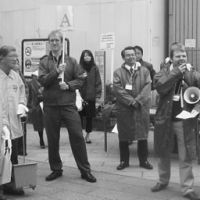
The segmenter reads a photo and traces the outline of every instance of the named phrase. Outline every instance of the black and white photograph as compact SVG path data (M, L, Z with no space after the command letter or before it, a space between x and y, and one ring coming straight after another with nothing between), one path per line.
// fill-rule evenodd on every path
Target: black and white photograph
M200 0L0 0L0 200L188 200L200 200Z

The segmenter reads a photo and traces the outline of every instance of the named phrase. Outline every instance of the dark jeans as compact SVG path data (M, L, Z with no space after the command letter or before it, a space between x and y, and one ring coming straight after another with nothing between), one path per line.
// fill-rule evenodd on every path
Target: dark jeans
M62 162L60 157L59 148L61 122L63 122L67 129L68 129L70 145L77 165L82 174L83 173L90 171L90 164L89 164L87 155L86 146L83 135L82 130L80 117L78 113L78 112L74 106L45 106L44 109L44 118L46 131L47 135L48 145L48 151L49 161L50 167L52 171L61 171L62 169Z
M137 152L138 158L140 163L145 163L143 162L147 161L148 155L148 145L147 140L138 140L137 143ZM124 161L124 162L129 164L129 145L128 141L121 141L119 142L120 156L120 162Z

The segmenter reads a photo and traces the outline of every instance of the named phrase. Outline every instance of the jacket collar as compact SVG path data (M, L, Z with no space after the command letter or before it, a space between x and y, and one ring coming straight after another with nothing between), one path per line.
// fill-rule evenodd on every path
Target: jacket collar
M139 62L136 62L135 65L132 66L132 68L135 72L136 71L140 69L141 65ZM124 63L123 66L123 67L129 71L131 71L131 67L128 65Z
M0 70L0 77L3 78L8 77L12 79L14 79L14 73L13 72L15 71L11 70L10 71L8 75L1 69Z

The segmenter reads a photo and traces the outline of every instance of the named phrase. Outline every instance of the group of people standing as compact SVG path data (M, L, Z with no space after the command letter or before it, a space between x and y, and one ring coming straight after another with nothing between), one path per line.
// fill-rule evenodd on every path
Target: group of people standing
M73 154L78 167L81 173L81 178L89 182L96 182L96 178L92 175L90 165L88 160L85 142L89 138L89 134L92 130L92 117L95 116L95 105L96 99L100 98L101 94L101 81L99 71L95 64L92 53L88 50L83 53L81 58L82 66L80 67L74 58L64 55L65 59L65 64L61 64L62 50L62 34L58 31L52 31L49 35L49 41L51 50L50 54L41 58L39 70L39 74L34 73L30 82L27 85L19 69L18 56L15 48L11 46L2 46L0 49L0 98L1 96L0 108L1 152L0 160L4 157L3 152L5 138L9 139L13 145L8 146L12 148L11 159L12 164L18 164L18 154L19 140L24 132L21 119L27 115L28 109L26 106L28 105L30 119L33 123L34 130L38 132L40 139L40 144L41 148L45 148L43 136L44 125L47 133L49 162L52 173L46 177L46 181L50 181L62 175L62 162L59 153L59 145L61 122L67 127ZM24 195L24 188L15 188L14 181L14 176L10 170L10 174L7 174L8 178L10 176L10 182L0 182L0 200L6 200L4 194L17 195ZM86 114L79 114L75 104L75 90L79 88L84 102L88 108L84 108ZM88 134L86 140L83 136L80 115L88 120L86 128ZM64 82L59 81L59 74L64 71ZM91 108L93 109L93 113L88 113ZM20 107L20 115L18 112ZM2 176L0 173L0 181ZM86 76L82 74L86 73Z
M193 187L194 183L194 178L192 170L192 161L195 157L195 153L196 147L195 140L197 120L200 110L200 102L193 104L188 104L183 97L184 91L189 87L194 86L200 89L200 73L188 63L186 49L181 43L175 43L171 46L170 53L170 57L163 62L158 73L153 74L149 64L145 66L145 62L137 62L137 54L142 52L139 47L135 48L131 46L124 48L121 53L124 62L121 67L114 72L114 79L113 84L116 97L117 124L119 135L120 163L117 169L121 170L129 166L129 140L138 140L138 154L140 166L150 170L154 167L147 161L148 152L147 143L149 124L149 113L151 89L156 89L159 95L159 101L157 106L157 110L155 115L154 140L155 151L158 156L158 169L159 179L156 185L151 188L151 192L157 192L161 190L166 189L169 183L170 175L170 155L173 145L174 134L177 136L177 140L180 178L181 191L184 197L191 200L200 200L199 195L195 192ZM192 113L192 118L186 119L176 118L184 110ZM153 83L150 82L152 78Z
M138 146L137 150L140 167L151 170L154 168L148 160L148 149L149 115L151 94L151 90L156 89L160 98L155 118L155 150L159 157L158 167L159 179L158 183L151 188L152 192L157 192L164 189L168 186L170 177L170 156L171 144L173 133L177 136L180 173L180 183L183 196L191 200L196 200L200 199L194 191L193 186L194 179L192 171L192 155L191 151L194 149L191 143L195 134L195 125L200 109L200 102L194 105L188 105L181 96L187 87L194 86L200 88L200 75L193 67L187 68L187 56L185 48L182 44L176 43L170 51L170 59L162 65L160 72L156 73L151 64L146 62L142 59L143 53L143 49L139 46L128 46L122 50L121 55L124 62L114 73L113 87L116 98L116 113L119 142L120 158L120 163L117 167L117 171L129 167L129 147L130 141L136 140ZM32 112L32 116L35 120L34 129L38 131L40 138L40 147L45 147L43 136L43 127L45 126L48 144L48 156L51 173L46 177L46 181L51 181L63 176L62 162L59 151L60 129L64 124L68 131L70 145L78 168L81 174L81 178L89 182L93 183L97 181L95 177L91 172L91 168L87 154L86 143L91 143L90 134L93 128L92 124L92 120L95 115L95 104L101 96L102 86L100 75L98 68L95 64L93 55L90 50L84 50L80 56L80 66L75 59L62 52L63 42L63 37L60 31L56 30L51 32L48 37L50 48L49 54L44 56L40 59L38 74L33 75L32 79L30 96L31 102L30 109L35 108L36 112ZM1 115L0 122L1 138L8 133L15 148L15 139L22 135L22 131L20 117L16 111L20 105L24 108L23 115L27 112L24 107L27 103L25 92L25 86L18 73L14 71L16 64L17 56L15 47L4 46L0 48L0 90L1 96L0 101L0 109ZM3 191L22 195L24 192L22 188L18 189L7 186L3 187L0 185L0 200L7 199L3 195ZM183 110L191 111L196 117L185 120L175 118ZM77 89L79 90L83 101L83 110L79 112L75 103ZM12 164L17 164L17 157L12 153L11 158ZM84 116L86 120L86 137L83 136ZM41 122L45 123L37 125Z

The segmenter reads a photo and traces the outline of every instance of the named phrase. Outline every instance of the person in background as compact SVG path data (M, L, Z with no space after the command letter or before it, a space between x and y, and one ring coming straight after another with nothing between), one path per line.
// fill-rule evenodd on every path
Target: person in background
M134 46L136 57L136 61L140 63L140 64L148 69L150 73L151 80L153 83L153 78L156 72L155 71L153 68L153 65L152 64L147 62L143 60L143 51L142 47L138 46ZM151 88L153 91L153 85L152 83Z
M160 71L164 66L165 68L168 64L170 66L172 63L172 61L170 57L171 56L167 57L166 57L162 63L161 61L160 67ZM173 42L170 46L170 51L171 51L175 48L176 50L177 45L182 44L178 42Z
M75 59L66 55L67 54L62 55L63 38L62 33L58 30L54 30L48 36L50 48L50 53L42 58L41 58L39 66L39 81L44 88L43 94L44 110L44 115L45 127L47 135L48 143L48 153L50 168L53 171L46 177L46 181L51 181L61 176L63 172L62 167L62 163L59 152L59 144L61 123L63 122L68 130L69 137L70 143L75 160L78 167L81 173L81 178L89 182L96 182L96 178L92 175L90 165L88 161L86 146L83 135L80 117L75 103L76 98L76 94L75 90L80 88L82 86L85 76L83 72ZM64 63L62 63L62 58L64 58Z
M192 66L187 64L187 54L184 45L179 43L170 50L170 58L173 64L164 66L154 77L154 84L155 88L159 94L160 98L155 118L154 143L155 151L159 158L158 163L158 167L159 179L155 186L151 188L151 192L157 192L163 190L168 186L170 177L170 154L173 146L172 141L174 133L177 137L178 153L179 161L179 168L181 191L184 197L191 200L199 200L200 196L195 193L193 188L194 180L194 176L192 170L192 159L195 158L196 147L195 143L197 118L200 111L200 102L193 104L188 104L183 97L184 91L189 87L194 86L200 88L200 73L195 70ZM177 115L181 113L184 110L190 112L193 117L187 119L177 118Z
M122 58L124 62L121 67L115 70L114 74L113 87L116 98L116 104L117 126L119 134L120 163L117 167L117 170L121 170L129 166L129 141L137 140L138 145L137 150L139 161L140 167L147 169L154 169L147 159L148 157L148 145L147 140L149 129L149 117L151 86L151 81L149 71L138 62L136 60L135 49L130 46L123 49L121 53Z
M2 46L0 49L0 83L2 89L3 87L4 91L4 96L6 99L8 104L7 108L8 118L9 119L8 126L9 131L12 142L12 147L11 160L12 164L18 164L18 138L22 136L22 134L21 117L25 116L26 112L28 111L26 105L25 87L23 82L19 74L16 72L14 70L16 66L18 56L14 47L10 46ZM17 190L14 186L14 179L13 175L12 175L10 183L4 185L3 189L5 194L18 195L24 195L24 191L23 188L17 188Z
M22 126L23 132L23 136L18 138L18 155L27 155L27 147L26 143L27 139L27 130L26 121L23 122L23 128ZM18 58L14 69L12 70L15 70L20 76L25 86L25 89L26 99L30 98L29 97L29 87L27 82L23 74L22 73L19 60Z
M96 102L100 99L102 91L102 86L101 79L98 67L96 66L92 52L89 50L85 50L81 52L80 62L80 66L86 71L87 75L86 80L85 80L83 85L80 90L80 93L83 100L83 110L79 112L81 117L82 123L83 126L83 119L85 116L86 122L86 126L85 128L86 132L85 141L87 143L91 143L90 137L90 133L91 133L93 128L92 123L92 121L95 116L96 110L96 105L95 107Z
M1 73L3 72L1 69L1 65L0 68L0 100L0 161L1 163L4 155L2 154L4 153L2 149L3 148L5 147L3 143L6 135L7 133L10 135L9 131L8 116L8 112L7 114L8 108L7 110L8 104L7 99L6 99L4 94L5 92L5 86L1 81L3 81L3 78L2 80L1 76L5 74ZM3 191L3 185L6 183L2 181L0 184L0 200L4 200L8 199L4 196ZM0 176L2 179L3 174L2 173L2 165L0 165L0 170L1 172ZM10 177L11 177L11 172L9 173ZM6 130L8 130L8 131L6 134ZM7 176L8 178L8 173Z
M43 149L45 148L45 145L43 137L44 128L43 115L43 107L42 109L43 101L43 88L39 82L38 81L38 70L32 74L32 78L29 84L30 93L28 101L29 113L30 121L31 121L33 125L34 131L37 131L39 136L40 142L40 148Z

